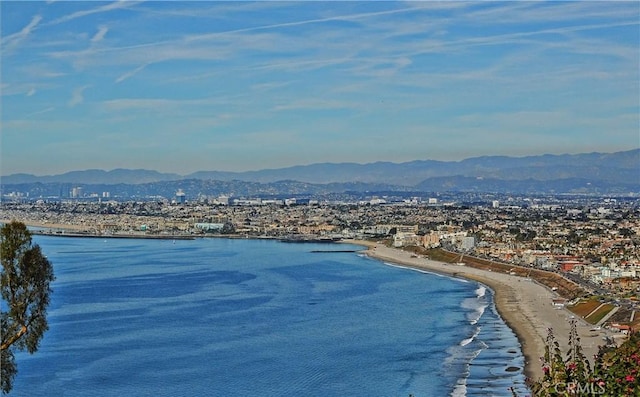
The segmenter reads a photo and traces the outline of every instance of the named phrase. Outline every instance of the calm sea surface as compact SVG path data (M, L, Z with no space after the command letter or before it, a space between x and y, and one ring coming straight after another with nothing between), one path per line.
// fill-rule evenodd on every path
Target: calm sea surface
M511 372L508 367L523 368L523 358L516 337L494 311L491 292L479 284L393 266L353 253L311 253L312 249L356 249L353 245L289 244L272 241L212 239L188 241L34 237L54 265L56 278L49 314L50 327L36 355L17 354L18 372L12 396L409 396L510 396L510 385L525 394L523 370Z

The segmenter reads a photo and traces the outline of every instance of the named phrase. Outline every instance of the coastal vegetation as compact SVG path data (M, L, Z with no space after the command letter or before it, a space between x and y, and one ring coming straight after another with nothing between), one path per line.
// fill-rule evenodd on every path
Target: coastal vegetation
M568 350L563 355L551 329L549 329L546 342L545 355L541 358L544 376L539 380L529 380L529 386L534 396L544 397L559 396L590 396L595 395L611 397L625 397L640 396L640 334L634 332L620 347L604 347L593 359L593 365L583 353L576 327L575 319L572 324Z
M2 302L1 307L1 386L2 392L6 394L11 391L14 378L17 372L14 352L25 350L30 353L37 351L39 343L48 327L46 314L51 292L50 284L54 279L53 268L50 262L43 254L39 246L32 243L32 236L24 223L12 222L0 227L0 250L2 269L0 273Z

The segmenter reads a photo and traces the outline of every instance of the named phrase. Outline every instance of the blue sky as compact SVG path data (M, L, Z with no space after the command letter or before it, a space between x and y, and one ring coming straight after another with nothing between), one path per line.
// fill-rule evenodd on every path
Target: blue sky
M141 168L185 174L200 170L242 171L323 162L401 162L421 159L454 160L486 155L527 155L619 151L640 148L640 2L618 2L217 2L211 1L189 2L23 2L1 1L1 175L23 172L44 175L87 169Z

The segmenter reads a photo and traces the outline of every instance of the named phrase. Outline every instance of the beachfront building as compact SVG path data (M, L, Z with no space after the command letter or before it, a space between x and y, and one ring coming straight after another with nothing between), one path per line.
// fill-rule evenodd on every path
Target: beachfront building
M431 232L422 236L422 246L426 248L435 248L440 246L440 234L434 231L431 231Z
M195 225L194 226L196 230L207 232L220 232L222 231L224 227L224 223L195 223Z
M377 225L367 226L363 226L360 232L363 236L385 236L389 234L391 230L392 227L389 225L381 225Z
M399 232L394 235L393 246L396 247L401 247L414 245L418 246L422 245L422 236L419 236L412 232Z
M466 236L462 238L460 248L464 251L469 251L475 248L475 238L472 236Z
M397 233L411 233L416 234L418 231L418 225L409 225L393 224L395 225L391 225L391 229L395 229Z
M435 248L441 246L441 234L437 232L433 231L429 233L424 235L418 235L413 232L399 232L394 235L394 239L393 244L396 247L400 247L413 245L422 247L427 248Z

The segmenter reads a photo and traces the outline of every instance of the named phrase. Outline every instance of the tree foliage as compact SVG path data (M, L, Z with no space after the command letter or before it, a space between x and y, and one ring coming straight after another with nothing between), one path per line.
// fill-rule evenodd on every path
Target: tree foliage
M54 279L53 267L46 257L42 253L40 247L32 242L32 235L23 223L14 221L0 228L0 255L2 266L0 274L2 303L0 316L1 326L1 343L0 347L1 359L1 386L3 393L7 393L11 390L14 378L17 372L14 354L16 350L25 350L30 353L37 351L39 343L48 327L46 312L49 304L51 291L50 284Z

